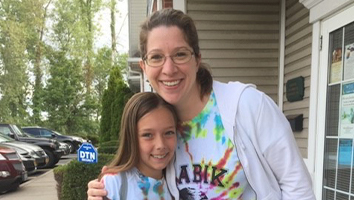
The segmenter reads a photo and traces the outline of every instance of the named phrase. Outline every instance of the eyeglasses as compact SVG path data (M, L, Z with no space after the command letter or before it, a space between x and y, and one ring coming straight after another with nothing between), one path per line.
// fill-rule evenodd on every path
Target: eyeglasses
M155 53L155 52L147 54L143 59L146 63L148 65L155 68L160 67L165 63L166 59L166 57L170 57L175 64L184 64L190 61L194 54L195 53L188 50L180 50L173 54L174 55L166 56L161 53Z

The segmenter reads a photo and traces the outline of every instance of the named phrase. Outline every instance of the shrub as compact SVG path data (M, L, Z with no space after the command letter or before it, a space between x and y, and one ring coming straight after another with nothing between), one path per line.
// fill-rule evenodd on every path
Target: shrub
M54 169L54 176L57 183L57 189L58 199L72 200L81 199L87 199L87 186L88 182L98 177L101 171L102 167L111 161L114 155L110 154L98 154L98 163L90 164L83 163L76 160L72 161L66 165L59 166Z
M113 146L104 146L99 148L98 147L98 151L99 153L110 154L115 154L117 151L117 147Z
M119 142L118 140L110 140L112 141L104 142L100 143L99 146L100 147L108 146L112 146L117 147Z
M97 145L99 140L99 136L97 135L90 134L86 136L86 140L87 139L91 140L91 142L95 147Z
M100 143L98 150L99 153L114 154L115 154L118 148L118 140L111 140L111 141Z

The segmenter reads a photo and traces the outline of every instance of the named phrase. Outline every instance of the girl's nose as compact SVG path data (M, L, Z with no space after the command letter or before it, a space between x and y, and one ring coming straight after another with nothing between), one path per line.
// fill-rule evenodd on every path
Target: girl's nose
M156 143L155 144L157 149L163 149L167 146L165 144L165 140L162 136L158 136L156 139Z

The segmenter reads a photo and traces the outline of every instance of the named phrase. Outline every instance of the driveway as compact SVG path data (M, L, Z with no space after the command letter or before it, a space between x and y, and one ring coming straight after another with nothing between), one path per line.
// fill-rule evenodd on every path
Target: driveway
M21 184L20 186L16 191L7 193L0 195L0 200L13 200L17 199L22 200L58 200L56 188L56 182L54 178L53 169L40 169L33 175L29 176L29 180ZM69 162L73 159L76 159L76 154L70 154L66 156L63 156L57 165L65 164Z

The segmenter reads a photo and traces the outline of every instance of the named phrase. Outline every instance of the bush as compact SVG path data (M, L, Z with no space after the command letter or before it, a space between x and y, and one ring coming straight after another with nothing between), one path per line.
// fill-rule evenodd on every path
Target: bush
M86 140L87 139L91 140L91 143L95 146L98 144L99 140L99 139L98 135L97 135L90 134L86 136Z
M118 146L118 140L113 140L111 141L100 143L98 150L99 153L114 154L117 152Z
M114 146L104 146L99 148L98 147L98 151L99 153L108 154L114 154L116 153L118 148Z
M99 146L99 147L110 146L118 147L119 140L110 140L112 141L104 142L100 143Z
M72 200L81 199L87 199L87 186L88 182L92 180L97 178L101 171L102 167L111 161L114 155L110 154L98 154L98 163L90 164L83 163L76 160L72 161L66 165L59 166L54 169L54 176L57 183L57 189L58 199Z

